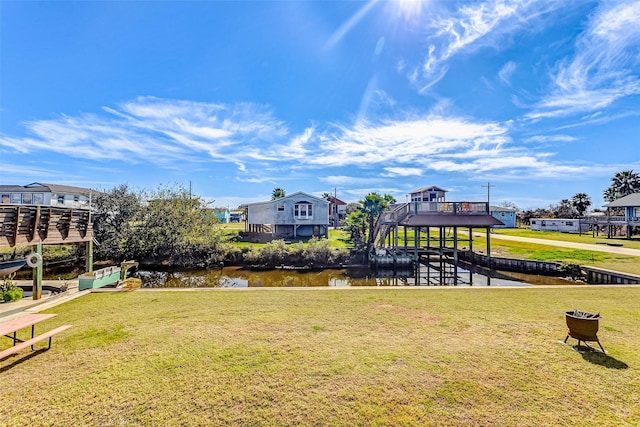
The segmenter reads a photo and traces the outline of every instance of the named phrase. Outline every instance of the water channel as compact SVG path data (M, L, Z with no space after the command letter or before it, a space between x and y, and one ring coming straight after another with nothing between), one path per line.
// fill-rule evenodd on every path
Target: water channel
M290 270L282 269L263 271L255 271L239 267L227 267L215 270L159 271L138 270L131 275L141 279L143 288L242 288L287 287L346 287L369 286L467 286L516 287L540 285L575 285L576 282L562 278L506 272L493 272L489 275L473 272L449 264L445 266L435 265L427 266L421 264L419 269L397 270L374 270L366 268L333 269L321 270Z

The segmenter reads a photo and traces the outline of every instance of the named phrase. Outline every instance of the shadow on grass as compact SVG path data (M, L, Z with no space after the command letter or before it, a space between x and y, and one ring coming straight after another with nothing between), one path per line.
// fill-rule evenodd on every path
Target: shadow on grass
M10 357L15 358L13 362L5 366L0 366L0 373L7 371L12 368L21 364L40 354L49 350L49 349L45 348L33 351L29 354L22 357L18 354ZM11 358L8 358L3 361L11 360Z
M596 350L590 347L579 346L575 346L574 349L580 353L584 360L588 361L590 363L606 367L612 369L627 369L629 365L608 355L598 350Z

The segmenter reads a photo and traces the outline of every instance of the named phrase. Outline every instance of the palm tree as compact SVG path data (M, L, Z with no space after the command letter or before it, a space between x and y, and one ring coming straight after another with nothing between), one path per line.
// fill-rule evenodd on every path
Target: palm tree
M640 174L633 172L633 169L628 171L621 171L616 173L612 179L610 187L604 192L604 196L607 201L612 201L618 198L639 192L640 192Z
M284 189L277 187L272 191L272 195L271 200L276 200L285 197L286 194Z
M585 211L591 206L591 198L585 193L577 193L571 198L571 203L573 207L577 212L579 217L583 216Z
M362 211L366 214L369 230L368 238L367 242L369 246L374 243L374 230L375 224L380 214L387 208L388 204L387 198L375 193L369 193L360 203L362 207Z
M603 196L604 200L608 202L612 202L617 199L617 195L615 189L614 191L613 187L609 187L603 192Z
M357 209L347 215L345 223L347 229L350 233L351 238L358 247L360 243L364 243L364 235L365 235L367 226L366 221L366 215L361 209Z

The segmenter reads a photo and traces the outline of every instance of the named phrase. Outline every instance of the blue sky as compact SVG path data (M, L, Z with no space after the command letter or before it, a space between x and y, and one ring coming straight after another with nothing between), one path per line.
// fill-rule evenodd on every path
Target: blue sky
M430 184L449 189L448 200L486 200L486 182L491 182L491 204L510 202L522 208L544 207L582 191L591 196L596 207L603 205L602 193L616 172L640 167L640 1L601 2L548 0L510 1L269 1L45 2L0 0L0 184L55 183L103 189L126 183L133 188L152 189L177 182L221 206L267 200L275 187L317 194L335 191L344 201L357 201L369 192L390 193L402 202L409 191Z

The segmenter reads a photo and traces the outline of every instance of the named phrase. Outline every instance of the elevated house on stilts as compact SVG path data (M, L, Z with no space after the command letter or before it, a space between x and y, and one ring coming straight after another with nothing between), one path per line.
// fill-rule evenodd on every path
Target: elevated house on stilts
M390 206L380 217L376 228L375 251L370 258L373 265L380 267L389 266L398 267L410 265L418 269L421 264L429 267L426 271L436 271L438 277L433 277L434 283L445 283L457 284L458 277L457 270L458 263L462 255L467 259L485 258L486 265L490 264L491 249L490 232L492 227L505 225L491 214L488 202L473 202L469 201L451 202L445 200L446 190L433 186L419 189L411 193L411 201ZM485 255L474 254L473 237L476 229L482 229L486 235L486 244Z

